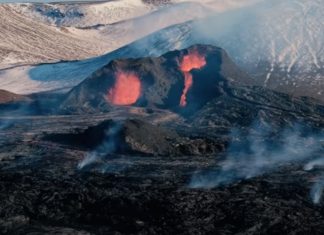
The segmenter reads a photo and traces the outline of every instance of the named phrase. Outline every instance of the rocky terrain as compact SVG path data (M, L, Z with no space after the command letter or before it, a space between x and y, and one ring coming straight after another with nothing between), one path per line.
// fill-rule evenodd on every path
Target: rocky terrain
M66 94L42 93L25 96L29 101L14 100L1 107L0 131L0 233L5 234L224 234L321 234L324 226L322 193L323 189L324 107L316 100L305 97L298 98L250 84L254 80L236 66L221 48L203 45L196 45L183 50L170 52L160 57L150 57L135 59L119 59L107 63ZM15 95L8 92L2 92L7 100Z
M4 90L0 90L0 105L11 103L25 101L23 100L28 100L28 98L21 95L15 94Z
M6 124L0 133L0 205L1 209L0 230L2 234L41 234L45 233L90 234L175 234L205 234L217 232L227 234L294 233L305 233L320 234L323 228L322 219L322 203L314 205L309 190L320 174L320 168L309 172L302 168L308 158L301 162L296 161L280 162L271 170L251 178L242 178L226 186L210 188L191 187L191 183L195 179L197 172L205 172L221 166L223 158L228 154L227 150L234 137L229 134L232 126L197 126L180 116L168 111L139 108L121 107L99 115L1 117L1 124ZM286 117L290 113L281 110L281 116ZM244 143L246 136L241 136L237 141ZM263 136L259 136L259 141L266 141ZM315 122L323 126L322 119ZM242 130L249 127L241 123ZM308 159L317 158L315 154ZM231 118L237 118L235 112ZM305 144L302 140L301 144L303 149Z

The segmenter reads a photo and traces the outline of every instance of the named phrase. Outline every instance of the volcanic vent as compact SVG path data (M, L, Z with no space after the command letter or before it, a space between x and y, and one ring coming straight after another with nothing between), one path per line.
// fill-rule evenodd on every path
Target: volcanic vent
M118 105L131 105L137 102L141 94L141 82L139 78L136 74L136 73L131 72L117 71L114 76L115 78L115 82L113 87L109 89L109 92L107 96L108 101L113 104Z
M151 57L136 59L122 59L112 61L94 73L88 78L68 93L60 107L61 112L65 113L102 112L108 111L114 106L120 106L129 105L145 107L154 107L173 110L185 113L192 112L220 94L230 83L239 81L244 84L249 82L248 76L243 72L233 63L224 50L217 47L205 45L195 45L183 50L170 52L158 57Z
M193 84L193 78L191 72L194 69L199 69L205 66L206 64L205 56L200 54L197 50L191 50L193 51L189 51L189 53L182 58L180 64L180 68L184 75L185 80L184 84L184 88L180 101L180 106L184 107L185 106L187 105L187 94L188 92L191 88Z

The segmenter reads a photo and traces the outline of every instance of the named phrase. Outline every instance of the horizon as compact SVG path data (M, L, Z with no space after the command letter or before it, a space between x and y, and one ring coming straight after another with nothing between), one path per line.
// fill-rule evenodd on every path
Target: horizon
M94 2L92 3L99 2L106 2L115 1L113 0L57 0L53 1L49 0L42 0L36 1L38 0L30 1L18 1L14 0L10 1L4 1L0 0L0 4L18 3L64 3L78 3L83 2L81 3L90 2Z

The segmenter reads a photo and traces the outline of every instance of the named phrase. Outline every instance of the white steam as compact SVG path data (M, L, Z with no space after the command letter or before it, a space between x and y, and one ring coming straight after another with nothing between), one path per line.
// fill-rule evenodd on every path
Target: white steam
M247 179L267 173L275 170L279 167L287 164L301 162L313 158L322 148L321 142L322 138L321 136L304 134L300 128L286 129L278 136L274 136L270 129L253 127L247 135L234 131L233 139L237 138L245 140L238 143L234 141L229 148L225 158L216 169L208 171L204 173L197 173L191 178L190 187L195 188L210 188L222 185L227 185L236 182L240 180Z
M319 204L321 200L323 192L324 186L324 175L320 176L313 185L311 189L310 195L312 200L314 204ZM309 162L304 166L304 170L309 171L310 171L316 168L317 167L323 167L324 165L324 158L319 158Z
M318 158L320 159L316 159L309 162L304 166L304 170L308 171L313 170L315 167L320 166L324 166L324 158Z
M311 190L310 195L314 204L318 204L320 203L323 192L324 184L324 180L322 179L320 180L314 184Z
M120 125L116 125L112 127L107 129L105 133L105 138L103 142L94 150L86 154L85 158L78 164L78 169L82 169L104 158L108 155L112 153L116 150L117 144L116 136L121 128Z

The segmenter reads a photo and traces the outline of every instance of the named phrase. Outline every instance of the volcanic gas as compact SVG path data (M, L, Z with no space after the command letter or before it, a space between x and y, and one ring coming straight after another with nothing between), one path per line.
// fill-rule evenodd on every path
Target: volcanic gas
M133 72L117 71L115 74L115 83L113 87L109 90L108 95L107 97L110 102L116 105L131 105L137 102L141 94L141 82L138 75L137 74Z
M185 78L185 82L183 92L180 101L180 106L185 107L187 104L187 94L193 84L193 78L191 72L194 69L201 69L204 65L205 67L206 63L205 56L200 54L197 50L191 50L188 55L183 56L183 57L180 63L180 69L183 73Z

